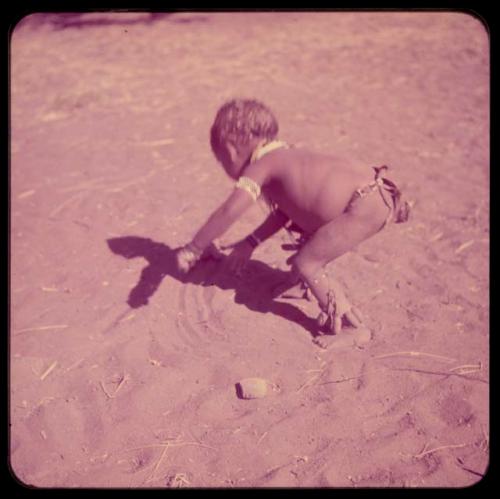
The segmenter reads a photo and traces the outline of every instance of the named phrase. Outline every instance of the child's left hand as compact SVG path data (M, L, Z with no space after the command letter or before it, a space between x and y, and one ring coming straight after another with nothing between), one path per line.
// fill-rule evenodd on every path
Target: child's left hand
M241 275L242 272L247 263L250 259L254 249L245 239L239 241L239 242L221 247L221 249L226 250L232 250L228 256L227 263L229 269L237 275Z

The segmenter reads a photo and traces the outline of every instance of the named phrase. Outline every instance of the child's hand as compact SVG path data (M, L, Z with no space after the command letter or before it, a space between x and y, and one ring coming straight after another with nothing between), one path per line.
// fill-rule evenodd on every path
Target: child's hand
M328 324L328 329L334 334L339 334L342 329L342 320L345 320L356 328L360 327L363 323L363 319L359 310L351 304L339 283L332 280L330 290L328 293L328 300L327 309L320 312L317 320L320 327Z
M202 254L192 247L189 243L188 245L184 246L177 250L176 255L177 265L179 272L186 273L190 271L199 260Z
M250 259L254 249L245 239L233 244L221 247L221 249L232 249L231 253L228 255L227 264L230 270L238 275L241 275L241 273L248 261Z

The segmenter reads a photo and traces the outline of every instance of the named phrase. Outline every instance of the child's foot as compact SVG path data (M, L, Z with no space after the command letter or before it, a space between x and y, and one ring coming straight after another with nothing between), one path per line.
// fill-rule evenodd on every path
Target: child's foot
M326 308L322 310L318 316L317 321L319 327L326 327L329 333L335 335L341 332L343 322L353 326L357 328L363 325L362 315L356 307L352 306L344 292L340 286L336 284L335 287L328 292L328 302Z
M371 331L365 325L342 332L344 333L337 335L328 334L317 337L312 341L322 349L335 349L347 347L353 347L360 346L367 343L371 340Z

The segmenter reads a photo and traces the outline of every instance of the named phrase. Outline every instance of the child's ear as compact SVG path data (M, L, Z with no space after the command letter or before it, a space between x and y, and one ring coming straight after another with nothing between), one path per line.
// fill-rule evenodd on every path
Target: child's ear
M233 162L235 161L238 155L238 150L239 152L238 145L233 141L227 141L226 146L228 152L231 160Z

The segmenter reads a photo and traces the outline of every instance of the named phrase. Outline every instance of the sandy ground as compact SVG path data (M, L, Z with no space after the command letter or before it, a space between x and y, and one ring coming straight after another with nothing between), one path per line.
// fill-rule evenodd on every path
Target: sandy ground
M291 13L222 13L41 15L28 18L14 30L11 47L10 460L14 476L24 484L42 487L465 487L481 480L489 461L489 49L486 31L477 19L460 13ZM226 274L222 263L207 261L186 278L175 272L173 250L187 242L212 209L230 192L231 183L211 155L207 134L217 107L233 96L257 97L273 108L281 123L281 138L299 146L350 155L367 165L390 164L414 207L411 222L390 227L329 266L364 313L372 336L368 343L322 349L313 343L317 305L299 299L269 300L269 287L287 271L284 233L260 246L242 279ZM268 396L253 400L240 399L234 385L243 378L256 376L269 380ZM234 242L262 220L266 213L257 205L222 238Z

